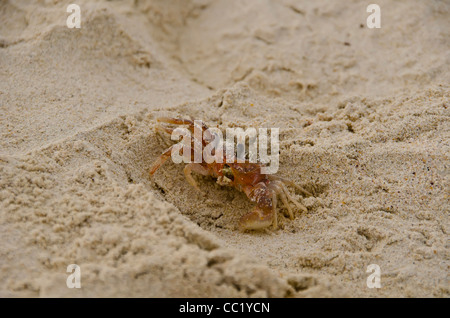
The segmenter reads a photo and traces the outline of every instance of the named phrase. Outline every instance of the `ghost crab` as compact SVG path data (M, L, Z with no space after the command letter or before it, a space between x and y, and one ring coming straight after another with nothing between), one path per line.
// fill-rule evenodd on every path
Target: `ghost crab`
M240 218L239 223L240 230L255 230L267 228L272 224L274 229L278 229L277 208L277 198L280 197L289 214L290 219L294 219L294 214L291 206L288 201L291 201L300 211L307 212L306 207L291 196L287 189L286 185L292 186L300 191L304 196L311 196L311 193L291 181L276 175L262 173L261 169L264 165L260 163L250 163L250 162L238 163L234 158L228 161L228 157L222 164L217 162L209 163L203 160L201 163L188 163L184 168L184 173L187 180L194 188L201 192L196 182L191 174L194 172L206 176L212 176L217 179L217 183L221 185L233 187L245 193L249 200L256 203L255 207L247 214ZM150 176L152 176L163 163L170 157L175 145L172 145L164 151L161 155L152 165L150 169ZM187 119L169 118L163 117L156 120L160 122L177 125L187 125L192 133L194 132L194 121ZM196 145L200 144L203 149L211 140L208 136L200 141L192 137L191 140L191 150ZM173 133L174 129L159 125L156 128L158 132ZM202 124L202 131L206 132L208 128L205 124Z

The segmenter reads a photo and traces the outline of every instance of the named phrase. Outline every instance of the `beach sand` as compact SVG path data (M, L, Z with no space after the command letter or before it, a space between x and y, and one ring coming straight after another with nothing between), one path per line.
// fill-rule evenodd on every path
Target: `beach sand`
M8 1L0 3L0 297L449 297L449 274L450 35L450 4L446 1L377 1L381 9L381 29L367 28L366 1L237 1L233 0L77 1L81 9L81 29L66 27L68 2L56 1ZM294 220L284 216L284 207L278 213L279 229L248 232L238 231L238 221L253 205L240 191L219 185L211 178L193 174L204 195L188 184L183 174L183 165L166 162L150 179L149 166L167 147L167 140L154 131L159 115L199 119L223 129L234 126L280 128L280 174L309 190L314 196L305 198L290 188L291 193L306 205L308 212L295 211ZM81 266L81 289L66 287L68 264ZM367 288L367 267L372 264L380 266L381 288Z

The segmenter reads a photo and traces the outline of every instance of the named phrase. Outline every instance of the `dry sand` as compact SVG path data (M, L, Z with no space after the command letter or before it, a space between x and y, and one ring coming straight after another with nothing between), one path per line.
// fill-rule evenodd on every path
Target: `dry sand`
M82 11L82 29L66 28L68 1L44 1L1 1L0 13L0 297L68 296L225 297L229 296L280 297L326 296L449 297L449 225L450 5L448 1L378 1L382 15L381 29L367 29L366 1L227 1L77 1ZM280 174L311 190L315 196L304 199L308 213L296 212L293 222L279 214L280 230L240 233L235 222L253 206L241 192L217 185L211 178L195 176L206 197L195 191L185 180L181 166L168 162L150 179L147 170L167 145L154 131L156 117L162 115L189 116L220 127L280 127ZM80 265L82 289L66 288L67 266L74 263ZM368 289L366 267L377 263L381 270L381 289Z

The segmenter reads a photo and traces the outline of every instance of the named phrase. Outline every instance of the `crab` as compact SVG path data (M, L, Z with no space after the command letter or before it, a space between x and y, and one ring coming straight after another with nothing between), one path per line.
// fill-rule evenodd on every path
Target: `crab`
M307 212L307 208L301 203L291 196L287 188L287 184L299 190L305 196L312 196L310 192L291 181L276 175L262 173L261 169L264 165L261 163L251 163L247 161L240 164L234 157L230 161L228 158L222 163L214 162L208 163L204 160L200 163L196 163L192 162L185 165L184 170L184 174L188 183L202 193L192 175L193 172L206 176L210 176L215 177L219 185L233 187L240 191L244 192L249 200L256 203L253 209L248 213L240 218L239 223L239 229L243 231L250 230L259 230L267 228L272 225L274 229L278 229L277 208L277 198L280 198L283 204L287 208L290 220L294 219L294 213L289 201L293 203L295 207L304 212ZM176 145L172 145L163 152L152 165L150 169L150 178L170 156ZM156 120L160 122L177 125L187 125L189 130L193 133L195 125L194 120L164 117ZM202 150L211 139L207 136L204 140L200 141L191 136L191 149L196 145L202 144ZM171 134L174 129L158 125L156 130ZM207 134L208 127L202 123L202 131ZM192 150L191 155L193 159Z

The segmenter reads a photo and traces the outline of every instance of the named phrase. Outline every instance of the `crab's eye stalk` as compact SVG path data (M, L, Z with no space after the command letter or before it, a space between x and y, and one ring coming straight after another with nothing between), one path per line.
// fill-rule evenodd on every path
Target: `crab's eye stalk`
M234 180L234 175L233 175L231 167L227 165L224 165L223 169L222 170L223 175L229 179L232 180Z

